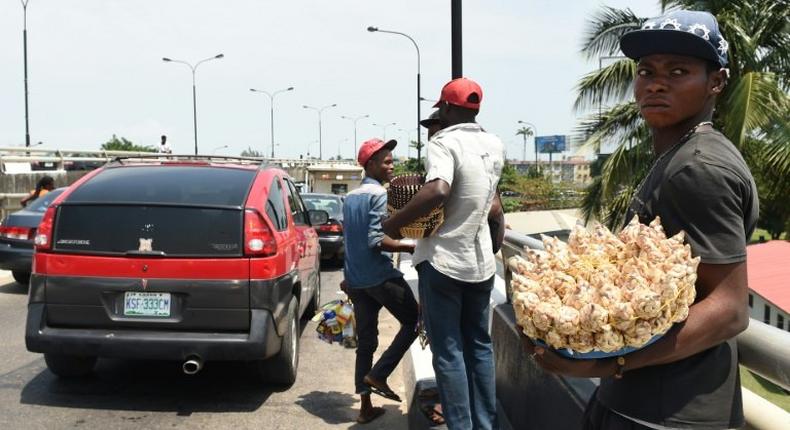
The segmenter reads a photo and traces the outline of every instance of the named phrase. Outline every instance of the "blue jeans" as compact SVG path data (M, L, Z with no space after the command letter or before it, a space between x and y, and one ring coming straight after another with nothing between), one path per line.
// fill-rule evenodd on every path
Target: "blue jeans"
M449 430L490 430L498 428L497 421L495 379L492 344L488 329L490 295L493 285L494 278L478 283L461 282L443 275L426 261L418 265L421 306L433 356L433 364L445 419Z

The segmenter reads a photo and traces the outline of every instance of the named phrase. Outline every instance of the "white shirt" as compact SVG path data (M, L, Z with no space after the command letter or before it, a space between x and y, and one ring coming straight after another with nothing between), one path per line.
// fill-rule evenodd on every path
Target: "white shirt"
M172 153L172 150L168 142L163 144L160 144L159 153L170 154Z
M431 237L418 240L413 259L415 265L428 260L434 268L448 277L465 282L482 282L495 275L496 267L488 224L488 214L494 198L504 163L504 146L499 138L486 132L476 123L462 123L441 130L428 142L426 150L426 183L439 178L452 186L444 208L444 222Z

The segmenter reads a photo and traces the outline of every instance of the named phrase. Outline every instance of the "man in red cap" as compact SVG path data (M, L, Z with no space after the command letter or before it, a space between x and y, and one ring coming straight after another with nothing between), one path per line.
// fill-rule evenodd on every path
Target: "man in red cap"
M357 421L363 425L383 415L384 409L372 406L370 394L374 393L399 402L399 397L388 385L386 381L417 336L415 329L418 318L418 306L410 288L403 278L403 274L394 267L390 258L385 252L413 252L415 246L394 240L384 234L381 224L382 217L386 214L387 190L381 185L390 180L393 173L393 161L391 151L397 144L394 139L387 142L377 139L370 139L361 145L358 155L358 162L365 170L366 175L361 186L348 194L345 200L343 214L345 252L343 288L354 303L358 340L355 369L355 380L356 392L361 395L361 409ZM378 314L382 307L386 308L402 325L389 347L373 366L373 355L378 345Z
M490 296L496 269L493 249L504 235L501 229L492 235L489 228L489 219L496 219L504 227L501 205L496 190L504 162L504 147L499 138L484 131L476 122L483 94L479 84L465 78L458 78L444 85L438 104L441 128L426 145L426 183L405 207L383 222L384 232L392 237L398 237L398 230L443 204L445 220L432 236L418 241L413 259L418 271L422 310L433 355L433 362L445 420L449 429L497 429L493 352L488 328Z

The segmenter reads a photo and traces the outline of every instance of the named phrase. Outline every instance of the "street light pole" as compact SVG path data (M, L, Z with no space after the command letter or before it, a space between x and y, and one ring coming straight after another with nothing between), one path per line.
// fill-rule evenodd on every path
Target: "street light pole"
M270 117L271 139L271 158L274 159L275 155L274 150L275 146L274 131L274 97L281 92L292 91L295 87L287 87L289 88L279 90L272 93L262 90L255 89L251 88L250 91L265 94L269 97L270 101Z
M193 120L194 134L195 156L198 152L197 121L196 116L196 86L195 75L197 67L201 64L208 61L216 59L220 59L224 57L224 54L219 54L202 60L198 62L193 66L191 63L185 61L172 59L165 57L161 59L165 62L173 62L187 65L190 69L192 73L192 83L193 105Z
M319 141L319 160L322 160L322 112L326 109L338 106L335 104L330 104L332 105L327 105L320 108L307 105L303 105L303 108L308 109L314 110L317 112L318 116Z
M27 41L26 18L26 11L29 0L21 0L23 8L23 47L24 69L24 84L25 106L25 146L30 148L29 117L29 106L28 76L27 53Z
M538 151L536 137L537 139L537 129L532 123L519 120L518 123L520 124L524 124L532 128L533 134L533 140L535 148L535 155L536 171L539 172L539 168ZM524 153L526 155L526 135L524 138ZM526 156L524 155L524 159Z
M381 124L373 123L372 125L377 127L381 127L383 131L383 135L382 140L386 141L386 131L387 127L394 126L397 124L395 122L391 122L393 123Z
M224 145L217 147L213 149L212 154L213 155L217 153L215 152L221 149L225 149L228 148L228 145Z
M422 98L421 95L421 64L419 47L414 39L410 36L404 33L395 31L386 30L382 30L376 27L371 26L366 29L370 32L379 32L399 35L408 38L413 44L416 50L417 56L417 73L416 77L417 95L417 128L419 131L421 116L421 107L420 103ZM417 138L418 143L417 150L418 152L417 157L419 162L421 155L421 133L418 133Z
M356 157L357 153L357 124L358 120L366 118L370 117L369 116L368 114L356 117L341 116L342 120L343 119L349 120L353 122L354 132L354 138L353 136L354 142L354 157Z

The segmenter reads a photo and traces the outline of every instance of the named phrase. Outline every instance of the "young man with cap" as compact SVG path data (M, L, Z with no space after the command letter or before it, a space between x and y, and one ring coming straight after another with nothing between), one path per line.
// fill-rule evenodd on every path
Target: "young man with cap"
M442 129L441 121L439 119L439 111L437 110L430 114L427 118L420 121L420 125L427 129L427 136L429 140L439 131Z
M426 145L426 183L407 205L383 223L385 233L397 238L399 230L440 205L444 206L444 222L432 236L418 241L413 260L417 266L424 317L433 355L433 362L445 420L449 429L497 429L493 351L488 329L490 296L496 268L488 219L503 217L496 189L504 162L504 146L496 136L484 132L475 120L483 95L479 84L465 78L458 78L444 85L438 104L441 129Z
M396 401L401 400L389 387L386 381L417 336L415 329L418 317L418 306L410 288L385 252L413 252L414 246L391 239L383 233L381 222L387 211L387 193L382 184L390 180L393 173L393 161L391 152L396 145L395 139L385 142L379 139L370 139L361 146L358 153L358 162L365 170L365 176L360 187L346 195L343 211L344 238L346 247L344 265L344 289L354 304L358 343L356 354L355 377L356 392L361 395L361 409L357 421L363 425L383 415L384 409L372 406L370 396L371 392ZM373 366L373 355L378 345L378 314L383 306L400 322L401 327L390 346Z
M648 20L641 29L625 34L620 41L621 51L638 62L634 86L635 100L652 134L655 162L633 196L628 218L636 215L643 224L659 216L668 237L684 230L693 255L701 257L696 283L697 299L685 321L675 326L657 342L643 349L615 359L570 361L542 348L536 348L525 338L525 347L546 370L572 376L601 377L600 387L590 400L585 416L585 429L725 429L741 427L744 423L735 336L748 326L746 259L746 243L755 227L758 214L758 196L752 176L740 153L726 137L714 129L711 122L716 99L726 84L727 43L720 33L715 17L705 12L677 10L658 18Z

